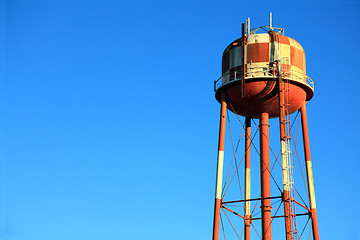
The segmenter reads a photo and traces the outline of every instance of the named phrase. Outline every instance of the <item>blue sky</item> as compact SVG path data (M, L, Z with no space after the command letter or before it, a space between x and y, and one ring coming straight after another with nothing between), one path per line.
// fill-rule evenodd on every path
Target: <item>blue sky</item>
M359 1L251 1L244 3L237 1L117 1L1 0L1 7L0 130L0 239L12 240L109 239L155 239L160 240L211 239L217 145L219 105L214 98L213 83L221 74L221 54L227 45L240 36L240 25L250 16L252 26L267 25L269 11L273 12L273 25L285 28L285 34L297 40L305 49L308 75L315 81L315 96L308 105L308 113L320 233L322 239L360 239L359 213L357 203L360 196L357 176L360 165L357 151L359 143L359 83L358 78L360 5Z

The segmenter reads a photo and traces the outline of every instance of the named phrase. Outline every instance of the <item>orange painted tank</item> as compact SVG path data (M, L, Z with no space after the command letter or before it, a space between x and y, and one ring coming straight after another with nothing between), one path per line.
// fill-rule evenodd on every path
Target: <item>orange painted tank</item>
M228 103L228 109L235 113L246 117L259 118L260 114L264 112L269 113L269 118L279 117L278 87L278 80L280 76L285 80L286 91L285 98L288 105L288 114L295 112L303 105L304 101L309 101L313 95L313 83L311 79L306 76L305 59L305 54L303 49L299 43L293 39L288 37L270 32L269 34L250 34L245 37L245 50L244 59L245 81L242 94L242 79L241 75L242 69L242 38L238 39L231 43L225 50L223 54L222 65L222 76L219 80L215 82L216 99L220 102L221 95L224 93Z

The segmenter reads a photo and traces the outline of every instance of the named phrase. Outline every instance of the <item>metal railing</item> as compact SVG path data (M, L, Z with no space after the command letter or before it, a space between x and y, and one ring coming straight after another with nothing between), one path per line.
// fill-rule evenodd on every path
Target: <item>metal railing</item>
M278 78L280 74L277 74L277 67L249 67L245 72L245 79L252 78L263 78L261 77L270 78ZM314 91L314 81L308 76L298 71L285 69L281 71L281 76L286 79L292 80L303 83L309 86ZM235 81L242 80L241 71L233 71L235 72L230 72L226 74L214 81L214 91L216 92L219 88L228 83Z
M312 88L313 92L314 90L315 85L314 87L314 81L308 76L306 76L306 84L308 85Z

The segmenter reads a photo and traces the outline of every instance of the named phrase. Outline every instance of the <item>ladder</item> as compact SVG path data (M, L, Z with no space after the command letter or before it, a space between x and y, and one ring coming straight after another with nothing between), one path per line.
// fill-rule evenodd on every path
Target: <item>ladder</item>
M293 174L293 169L291 147L290 137L291 133L291 126L289 110L289 68L289 59L287 58L280 59L280 49L278 36L275 33L274 46L274 56L276 60L277 69L277 73L279 88L279 108L280 114L279 118L280 128L281 152L282 175L283 183L283 191L284 209L286 233L286 240L292 240L296 239L298 235L297 232L295 218L295 209L294 202L291 200L294 199Z

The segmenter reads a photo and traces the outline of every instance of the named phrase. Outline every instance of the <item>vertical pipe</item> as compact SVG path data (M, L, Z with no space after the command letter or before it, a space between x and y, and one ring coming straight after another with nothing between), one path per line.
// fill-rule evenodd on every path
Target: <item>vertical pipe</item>
M241 77L242 75L241 84L241 98L244 98L245 86L245 23L242 23L242 41L241 48L242 46L241 64L242 62L241 71Z
M261 182L261 203L262 225L262 240L271 240L271 199L269 199L270 195L270 169L269 164L270 166L269 159L269 113L261 113L260 120L260 160Z
M306 109L306 104L305 102L301 109L301 115L302 127L303 139L304 151L306 166L307 178L308 188L310 200L311 217L312 223L313 239L315 240L319 240L319 234L317 216L314 185L311 160L310 149L308 130L307 116Z
M225 100L225 94L223 93L222 92L221 101L220 121L219 132L218 153L217 156L217 174L216 178L215 201L214 213L213 234L213 240L218 240L219 238L219 233L220 215L222 188L222 180L223 168L224 148L225 136L226 118L226 114L227 104Z
M290 184L288 160L288 148L287 144L288 137L286 131L286 114L285 91L285 83L282 79L280 69L280 65L279 68L279 112L280 110L279 117L280 132L281 152L282 175L283 187L283 194L284 210L285 222L286 240L293 240L292 229L291 213L290 192Z
M251 157L250 152L251 154L251 119L247 117L245 121L246 126L245 137L245 200L249 200L250 198L250 173ZM250 210L250 201L245 201L245 207L244 214L245 218L244 225L244 234L245 240L250 240L250 225L251 221Z

